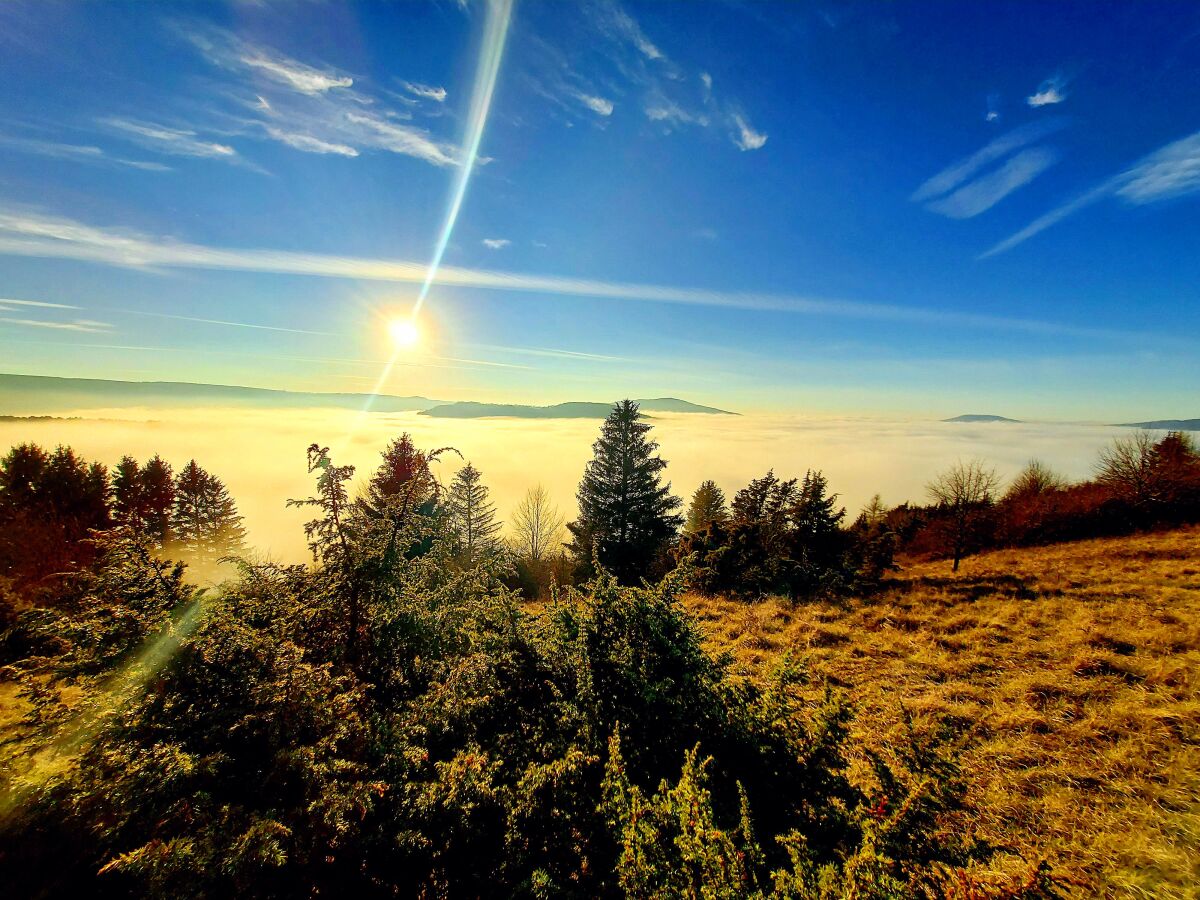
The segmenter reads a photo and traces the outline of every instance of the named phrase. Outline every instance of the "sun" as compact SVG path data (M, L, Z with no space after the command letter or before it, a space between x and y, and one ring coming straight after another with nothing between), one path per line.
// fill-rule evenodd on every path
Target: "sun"
M409 349L415 346L420 340L420 331L411 317L401 317L390 320L387 327L389 335L394 345L399 349Z

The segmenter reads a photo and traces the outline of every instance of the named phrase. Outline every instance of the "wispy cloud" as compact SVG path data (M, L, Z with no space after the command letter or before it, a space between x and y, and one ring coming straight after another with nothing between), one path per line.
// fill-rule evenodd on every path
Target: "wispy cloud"
M402 81L401 84L404 89L415 96L441 103L445 101L447 96L447 92L445 88L440 86L432 86L420 83L407 81Z
M410 123L411 113L391 108L377 95L364 91L351 75L329 68L300 62L270 48L250 42L215 26L193 26L179 29L212 65L243 78L226 92L242 107L242 129L251 136L265 137L302 152L351 158L371 149L412 157L441 167L458 164L459 150L453 144L436 139L429 131ZM444 88L403 81L404 89L421 98L441 102L446 98ZM418 102L404 97L408 106Z
M245 65L263 72L269 77L303 94L316 95L338 88L348 88L354 83L352 78L322 71L281 56L272 56L258 48L253 48L239 57Z
M482 240L482 244L489 249L496 250L502 249L511 245L511 240L500 238L486 238Z
M1056 162L1060 154L1049 148L1035 147L1026 149L1008 159L1003 165L957 189L952 193L928 204L927 208L950 218L961 219L970 218L985 212L1009 194L1031 181Z
M1067 98L1066 88L1068 81L1063 75L1055 75L1042 82L1034 93L1026 98L1027 104L1032 107L1039 107L1058 104L1064 102Z
M580 102L593 111L602 116L611 116L615 107L613 101L597 96L590 95L579 91L575 96Z
M287 333L327 336L328 332L317 331L278 326L274 326L243 322L180 315L147 311L129 310L116 310L121 314L198 323L219 326Z
M234 71L251 70L271 81L305 95L314 96L353 86L353 78L333 70L311 66L265 47L245 41L229 32L215 27L181 27L177 29L214 64Z
M672 126L687 125L708 126L709 118L701 112L693 112L686 110L659 92L647 99L644 109L645 116L652 121L665 123Z
M511 354L605 363L622 362L629 361L626 357L608 355L562 349L548 348L522 347L503 345L472 343L465 346L477 349Z
M307 134L290 132L272 125L265 125L264 129L270 137L296 149L309 153L342 155L348 157L356 157L360 154L355 148L345 144L322 140Z
M1144 158L1124 173L1116 190L1117 195L1128 202L1139 205L1174 198L1200 190L1200 131L1190 136L1172 143Z
M1019 231L982 253L981 258L991 257L1013 248L1079 211L1109 196L1115 196L1132 205L1142 205L1180 197L1200 191L1200 131L1171 143L1144 157L1122 172L1097 185L1075 198L1044 214Z
M238 153L232 146L200 139L195 131L151 123L119 118L102 119L102 124L132 136L133 140L141 145L165 154L202 158L220 159L233 162L239 159Z
M67 309L76 310L81 309L81 307L73 305L43 301L36 301L20 299L6 298L0 298L0 310L10 311L17 307L32 307L52 309Z
M52 158L95 164L120 166L158 172L172 171L169 167L160 163L127 159L110 155L101 148L93 145L82 145L28 138L0 135L0 148Z
M742 151L757 150L764 146L768 138L766 134L754 130L741 114L733 114L733 121L736 126L737 131L733 141Z
M1001 115L999 109L999 95L995 93L991 93L987 96L985 117L985 121L990 122L994 122L999 120Z
M665 135L687 129L718 130L741 150L757 150L766 143L767 134L755 127L739 103L716 95L713 75L706 69L688 70L669 56L617 0L589 0L574 7L580 14L581 23L593 37L592 67L574 55L570 57L541 37L525 35L525 80L533 91L549 100L571 120L585 117L584 109L607 119L618 109L637 109Z
M89 320L77 320L65 322L46 320L0 317L0 324L12 326L37 328L61 331L96 333L104 333L112 330L112 325L107 323Z
M1044 122L1032 123L1008 132L994 139L973 154L952 164L929 179L916 189L909 199L915 202L925 202L952 190L987 166L1065 126L1066 119L1051 119Z
M599 4L599 21L617 39L627 41L648 61L664 61L666 58L664 54L645 34L638 23L620 6L615 1Z
M0 254L83 260L100 264L144 268L186 268L245 271L416 284L423 283L429 266L422 262L252 249L229 249L151 238L130 231L106 229L22 210L0 210ZM1128 340L1128 331L1076 326L1036 320L947 311L935 309L791 295L719 291L685 287L602 281L558 276L442 266L435 283L448 286L618 300L715 307L861 319L925 323L945 327L1011 330L1038 334Z

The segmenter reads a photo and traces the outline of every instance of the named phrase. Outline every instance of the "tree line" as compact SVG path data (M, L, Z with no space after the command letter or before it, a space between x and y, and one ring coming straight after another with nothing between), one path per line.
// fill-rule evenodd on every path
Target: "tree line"
M157 454L144 464L126 455L111 473L100 463L86 461L68 447L60 446L50 453L33 443L13 447L0 461L0 578L8 579L17 591L34 594L64 574L85 566L94 559L93 533L124 526L145 537L154 547L201 565L243 552L245 531L235 503L223 482L192 459L177 473Z
M929 504L904 503L889 509L877 495L851 520L819 469L786 479L770 470L728 498L714 481L702 482L685 509L664 478L667 466L636 403L622 400L603 423L577 491L578 516L568 523L541 484L529 489L508 520L505 534L482 473L467 460L444 487L432 465L454 449L423 453L405 433L389 444L362 497L345 499L341 515L360 517L400 490L414 513L438 519L446 527L458 566L496 557L506 568L506 583L530 599L546 598L555 587L584 584L603 570L623 585L657 580L678 567L692 590L748 597L776 594L800 599L872 590L895 566L896 556L950 559L956 571L963 557L985 549L1112 535L1200 520L1200 456L1189 434L1136 432L1100 451L1094 479L1073 484L1033 459L1002 492L999 475L981 460L961 460L929 482ZM158 455L142 465L127 455L109 476L102 465L82 460L64 446L49 454L34 445L21 445L0 461L0 526L0 572L23 590L90 560L89 533L115 526L135 527L158 547L200 563L235 555L243 549L245 533L236 506L222 482L192 460L176 475Z

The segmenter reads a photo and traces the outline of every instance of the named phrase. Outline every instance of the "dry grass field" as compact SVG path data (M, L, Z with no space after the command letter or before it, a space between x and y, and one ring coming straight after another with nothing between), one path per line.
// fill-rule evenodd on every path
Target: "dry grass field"
M995 845L1016 850L1030 862L1045 858L1064 881L1064 894L1081 897L1200 897L1200 528L1168 533L991 553L967 559L954 575L948 562L906 564L877 596L840 603L791 604L776 599L750 604L691 595L685 600L704 628L712 651L732 653L735 672L753 678L791 648L807 656L813 675L846 691L858 711L854 728L868 744L884 745L904 728L901 703L921 728L939 720L956 729L978 834ZM994 866L1015 865L1015 857L1001 853Z

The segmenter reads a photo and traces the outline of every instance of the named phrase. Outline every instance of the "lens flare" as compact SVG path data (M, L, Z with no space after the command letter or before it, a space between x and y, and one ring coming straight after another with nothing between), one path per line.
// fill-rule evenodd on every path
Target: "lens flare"
M419 312L435 279L462 205L470 178L476 163L483 132L488 116L505 44L512 11L512 0L489 0L487 17L474 84L462 154L450 206L413 312L414 318Z
M410 317L401 326L399 318L388 325L395 348L346 438L347 445L370 411L374 398L383 389L403 350L413 347L420 338L415 322L434 282L461 209L468 185L476 163L498 75L512 13L513 0L487 0L487 15L473 87L466 128L449 208Z

